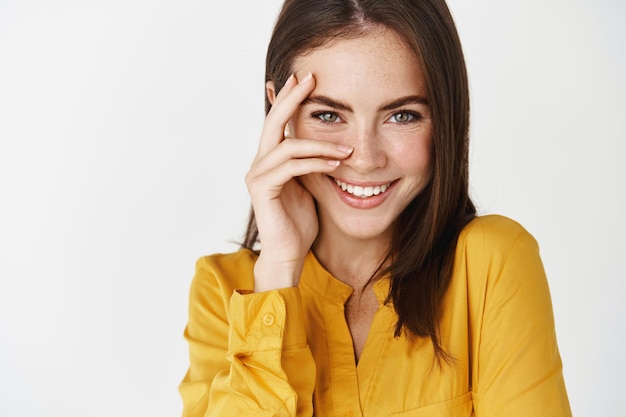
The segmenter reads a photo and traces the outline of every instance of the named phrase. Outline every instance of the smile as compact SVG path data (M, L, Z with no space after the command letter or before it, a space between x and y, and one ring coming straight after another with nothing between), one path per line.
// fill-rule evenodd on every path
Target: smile
M390 187L391 183L373 186L363 186L350 184L333 178L334 182L344 191L356 197L365 198L376 196L380 194L385 193L388 189Z

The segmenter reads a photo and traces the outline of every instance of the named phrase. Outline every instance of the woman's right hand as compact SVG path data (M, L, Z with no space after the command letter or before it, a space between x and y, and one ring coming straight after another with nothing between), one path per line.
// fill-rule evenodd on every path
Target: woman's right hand
M310 73L297 82L295 76L291 76L273 101L271 109L266 118L257 154L246 177L246 184L251 197L261 244L261 253L255 265L255 291L258 292L294 286L298 284L304 260L318 233L318 219L313 196L298 182L297 177L313 173L330 173L352 152L351 148L325 141L310 139L285 138L285 128L303 100L312 92L316 82Z

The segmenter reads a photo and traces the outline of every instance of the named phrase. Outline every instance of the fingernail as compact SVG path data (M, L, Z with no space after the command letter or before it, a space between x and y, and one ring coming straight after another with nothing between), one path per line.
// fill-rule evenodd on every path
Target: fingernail
M353 152L353 148L345 145L339 144L337 144L337 149L341 151L342 152L347 153L351 153Z
M312 73L310 72L304 76L300 81L299 79L299 84L303 84L309 81L312 77Z
M340 165L340 161L336 160L327 160L327 163L332 166L338 166Z
M294 74L292 73L288 78L284 84L285 86L291 83L294 78Z

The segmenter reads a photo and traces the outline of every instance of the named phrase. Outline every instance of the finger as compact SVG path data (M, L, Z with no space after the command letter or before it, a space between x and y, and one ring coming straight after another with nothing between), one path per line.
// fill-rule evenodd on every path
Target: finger
M293 72L287 79L282 88L279 89L276 84L276 82L272 81L273 91L270 97L268 91L268 97L270 100L272 106L278 102L294 88L298 83L297 78Z
M276 98L273 105L266 118L264 127L259 146L258 155L263 156L283 140L285 127L298 108L300 104L313 90L315 86L315 80L310 72L295 85L295 78L286 84Z
M262 172L270 170L277 166L286 162L291 159L319 158L323 159L342 160L346 158L352 153L353 149L348 146L332 142L309 139L294 139L288 138L268 152L265 156L255 161L253 165L253 169L258 172Z
M285 138L282 143L276 146L263 156L255 158L252 165L256 165L261 166L266 164L275 165L285 162L289 159L310 158L318 157L327 158L344 159L351 155L355 148L338 143L312 139L303 139Z
M329 173L333 171L340 165L340 161L336 160L330 160L319 158L310 158L306 159L291 159L271 170L255 175L254 171L250 171L246 177L246 184L253 201L257 199L266 200L277 198L280 194L283 187L291 180L297 177L314 173Z

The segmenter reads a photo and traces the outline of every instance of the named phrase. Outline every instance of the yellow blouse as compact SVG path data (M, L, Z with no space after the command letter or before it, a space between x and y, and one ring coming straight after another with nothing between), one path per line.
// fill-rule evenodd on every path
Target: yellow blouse
M373 287L379 303L361 358L356 365L351 336L345 320L344 306L353 289L328 274L312 254L307 257L299 287L259 293L249 293L253 288L253 266L257 255L247 250L225 255L215 255L199 259L190 294L189 319L185 334L190 350L190 367L179 388L184 404L183 416L314 416L493 417L571 416L555 334L551 301L545 275L535 239L514 221L498 216L486 216L475 219L461 233L456 251L453 277L445 297L440 327L442 347L454 357L454 362L437 364L430 338L393 337L396 315L391 305L383 305L390 285L387 279L379 280Z

